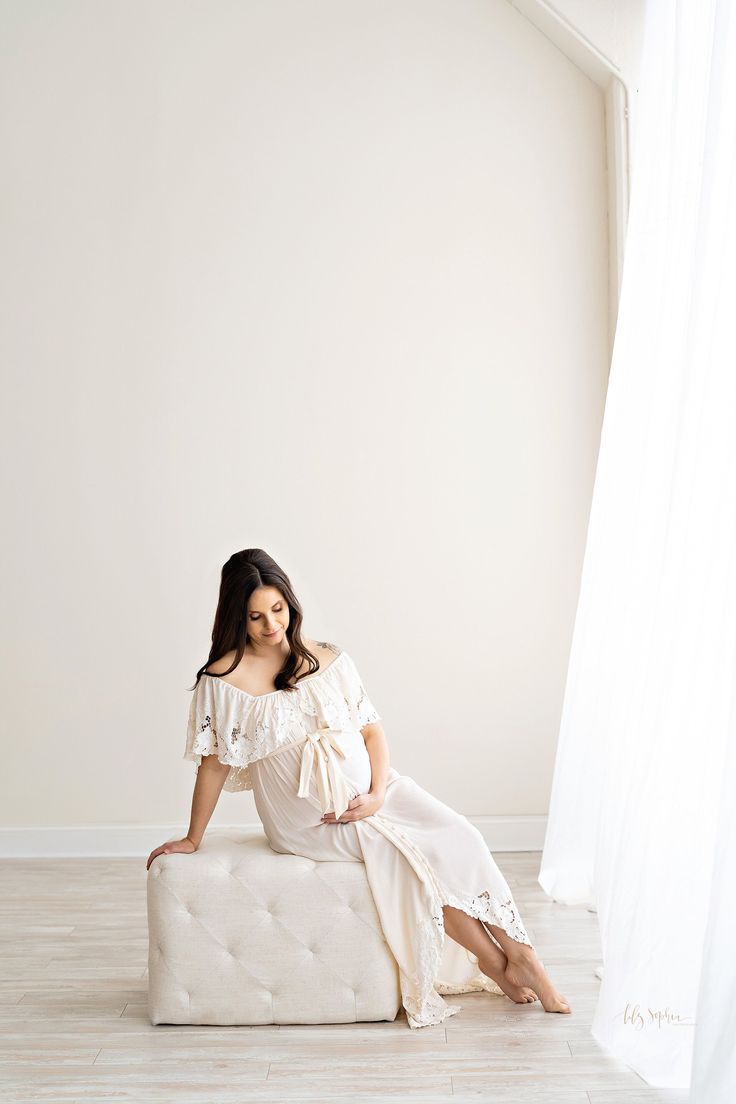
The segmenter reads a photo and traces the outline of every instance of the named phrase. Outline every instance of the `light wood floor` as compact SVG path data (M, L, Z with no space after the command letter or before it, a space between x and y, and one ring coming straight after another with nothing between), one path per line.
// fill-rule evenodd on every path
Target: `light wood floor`
M147 943L145 859L22 859L2 861L4 891L0 914L3 944L0 954L0 1100L21 1104L27 1101L117 1101L227 1104L246 1101L385 1102L408 1098L435 1101L492 1101L497 1104L633 1104L686 1102L687 1091L654 1090L624 1064L608 1055L588 1033L600 983L593 971L600 962L596 915L584 909L570 909L550 901L536 882L541 853L494 853L508 880L532 940L556 985L574 1007L571 1015L546 1014L539 1003L518 1006L506 998L483 993L445 998L464 1010L435 1027L410 1031L402 1009L396 1021L351 1025L234 1027L150 1025L146 1013Z

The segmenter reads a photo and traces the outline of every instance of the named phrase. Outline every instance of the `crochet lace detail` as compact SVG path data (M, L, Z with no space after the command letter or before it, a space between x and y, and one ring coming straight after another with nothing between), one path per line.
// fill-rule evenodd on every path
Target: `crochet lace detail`
M443 913L441 907L420 921L416 932L415 951L417 975L409 978L402 972L401 977L402 1001L410 1027L415 1029L438 1024L461 1010L461 1006L447 1004L437 990L434 983L440 967L445 934Z
M492 924L500 928L516 941L533 946L524 925L514 905L513 898L502 901L492 895L486 890L474 896L466 895L460 897L450 894L445 894L446 899L443 903L464 911L469 915L482 921L485 927Z
M443 907L447 905L461 910L483 922L491 938L495 939L488 925L494 924L516 941L532 945L511 898L504 901L492 895L489 890L460 896L448 892L413 841L393 823L384 820L378 812L374 817L386 825L386 833L401 843L401 849L407 857L412 856L423 871L430 904L427 915L419 922L415 940L416 976L400 972L402 1001L410 1028L419 1028L437 1024L461 1010L461 1006L447 1004L442 996L483 990L503 995L501 988L480 970L471 980L458 987L446 985L437 980L441 969L445 935ZM477 966L478 958L466 950L469 961Z
M484 922L484 926L491 924L499 927L515 940L531 946L528 935L512 901L499 901L486 890L476 895L457 896L443 891L441 903L436 904L431 915L420 921L416 938L417 976L409 978L401 973L402 1001L410 1028L419 1028L438 1024L461 1010L461 1006L448 1004L441 995L456 995L481 990L504 996L499 986L479 970L473 979L457 987L435 981L440 970L445 934L442 907L448 904ZM477 964L477 957L466 951L470 962Z
M358 695L357 700L354 707L358 722L358 727L362 728L369 724L379 721L380 717L378 713L368 698L364 688L360 682L357 687ZM351 704L346 700L349 709Z
M222 788L231 792L253 788L248 765L277 748L298 738L307 730L324 725L335 728L362 728L381 719L368 697L353 659L344 650L323 671L296 684L294 689L253 696L214 676L202 675L192 697L184 758L201 765L202 756L217 755L219 761L232 767Z

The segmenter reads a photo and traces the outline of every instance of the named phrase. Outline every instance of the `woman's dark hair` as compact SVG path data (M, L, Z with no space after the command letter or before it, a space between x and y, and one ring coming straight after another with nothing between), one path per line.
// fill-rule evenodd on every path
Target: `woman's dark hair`
M236 668L244 654L247 638L247 607L252 592L258 588L270 586L277 588L282 594L289 607L289 622L286 633L291 650L274 680L277 690L291 690L297 687L290 682L304 659L309 667L299 678L306 677L320 668L318 660L305 646L300 631L303 618L302 609L287 575L265 551L255 548L235 552L222 567L219 597L212 632L212 642L207 662L197 671L195 690L202 675L212 663L234 649L235 655L231 667L219 674L226 675Z

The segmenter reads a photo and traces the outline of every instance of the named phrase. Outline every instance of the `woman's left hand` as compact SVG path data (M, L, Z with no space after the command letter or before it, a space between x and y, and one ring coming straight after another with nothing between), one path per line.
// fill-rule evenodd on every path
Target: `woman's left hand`
M384 799L380 794L370 792L356 796L350 801L347 808L341 815L339 819L335 818L334 812L325 813L321 819L322 823L338 824L362 819L374 814L382 807Z

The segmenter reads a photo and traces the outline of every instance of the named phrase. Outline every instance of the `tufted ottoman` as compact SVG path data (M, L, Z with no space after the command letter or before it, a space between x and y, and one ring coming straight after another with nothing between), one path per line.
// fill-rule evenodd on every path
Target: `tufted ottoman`
M398 967L384 938L363 863L317 861L273 851L263 833L209 831L196 853L159 855L148 870L147 895L149 938L148 1012L151 1023L233 1025L338 1023L395 1019L401 1006Z

